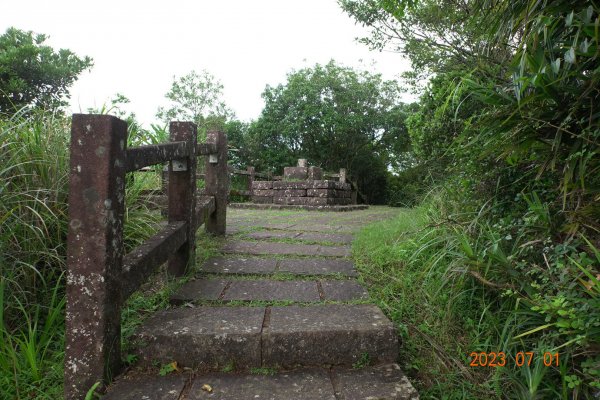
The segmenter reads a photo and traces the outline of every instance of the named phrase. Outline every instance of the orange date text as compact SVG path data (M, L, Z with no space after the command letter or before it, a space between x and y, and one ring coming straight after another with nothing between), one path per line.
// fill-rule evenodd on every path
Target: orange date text
M555 366L559 366L559 353L544 352L543 354L536 354L533 352L528 352L522 351L516 353L514 357L509 357L505 352L472 352L469 354L471 367L503 367L509 363L514 363L517 367L530 366L538 357L542 357L542 361L545 367Z

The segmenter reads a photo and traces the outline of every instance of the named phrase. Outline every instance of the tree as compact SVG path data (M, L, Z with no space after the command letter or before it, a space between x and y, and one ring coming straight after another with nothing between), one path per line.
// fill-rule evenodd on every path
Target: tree
M46 109L55 108L66 104L65 99L69 97L68 90L82 71L93 66L92 59L88 57L80 58L71 51L64 49L56 51L51 47L44 44L48 37L42 34L35 34L30 31L24 31L11 27L0 37L0 113L10 113L24 106L33 106Z
M511 51L504 46L491 46L486 30L487 26L482 22L481 9L475 2L465 0L337 0L342 9L362 25L370 29L370 36L360 38L361 42L367 44L370 48L380 50L386 49L404 54L412 63L412 70L404 75L416 85L425 82L431 75L452 71L466 71L477 69L478 73L495 76L498 68L507 64L511 56Z
M233 112L229 110L222 99L222 95L223 85L219 80L207 71L200 72L192 71L186 75L179 78L174 77L171 89L167 92L165 96L170 102L169 106L165 107L159 107L156 116L166 123L173 120L188 121L194 121L198 126L200 132L204 131L209 127L218 127L223 128L226 121L233 116Z
M257 161L254 165L259 166L261 161L276 170L295 163L295 158L304 157L312 163L330 171L345 167L363 185L360 189L373 201L384 201L376 177L381 174L384 187L390 158L388 154L393 148L388 137L406 137L399 108L399 87L395 81L384 81L380 75L341 66L332 61L325 65L317 65L287 74L287 82L274 87L267 86L263 94L265 106L260 117L250 128L251 141Z

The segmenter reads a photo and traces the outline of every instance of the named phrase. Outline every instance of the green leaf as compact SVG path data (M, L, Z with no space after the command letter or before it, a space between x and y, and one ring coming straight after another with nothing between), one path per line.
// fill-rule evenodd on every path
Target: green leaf
M565 62L570 63L568 64L573 64L577 61L576 60L575 50L572 46L565 54Z

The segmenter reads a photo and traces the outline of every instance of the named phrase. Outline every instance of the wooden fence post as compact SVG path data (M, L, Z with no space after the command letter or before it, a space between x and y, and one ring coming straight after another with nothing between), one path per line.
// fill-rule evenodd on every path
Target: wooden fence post
M206 222L206 231L211 234L224 235L226 231L226 212L229 189L229 174L227 162L227 136L222 132L212 131L207 133L207 143L214 143L217 148L217 154L210 155L206 157L205 180L205 188L206 194L215 198L215 210L208 218Z
M108 380L120 371L120 328L121 286L120 282L123 253L123 231L127 126L123 120L107 115L89 115L75 114L72 119L69 191L69 223L67 244L66 322L64 391L66 400L81 400L97 381Z
M186 141L188 145L188 158L170 161L168 184L168 222L184 221L188 222L187 241L168 259L168 272L174 276L180 276L184 274L187 266L193 264L195 257L195 235L196 229L194 220L196 205L196 172L197 160L196 156L197 138L197 129L195 124L190 122L170 122L170 141Z

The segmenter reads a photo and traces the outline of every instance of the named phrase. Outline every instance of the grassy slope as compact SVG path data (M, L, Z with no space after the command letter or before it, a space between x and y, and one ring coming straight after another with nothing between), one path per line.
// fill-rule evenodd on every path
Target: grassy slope
M440 239L434 228L429 227L424 208L404 209L397 218L369 225L358 234L353 245L353 255L364 282L368 287L371 295L382 309L396 323L402 340L400 363L419 390L422 398L466 399L471 398L492 398L493 393L487 385L481 383L487 380L489 371L481 371L468 367L467 353L475 349L477 333L476 318L480 313L478 300L474 299L467 283L460 279L450 279L446 273L448 262L445 254L439 252Z

